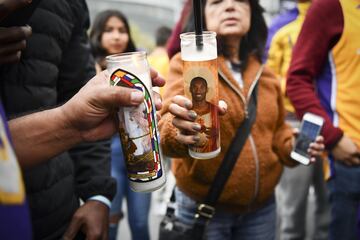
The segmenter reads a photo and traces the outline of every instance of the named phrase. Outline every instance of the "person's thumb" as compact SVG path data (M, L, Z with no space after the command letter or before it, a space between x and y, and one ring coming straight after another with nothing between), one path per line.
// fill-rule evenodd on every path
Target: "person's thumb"
M296 139L299 135L300 131L298 128L293 128L293 135Z
M32 27L28 25L24 26L22 26L21 29L24 34L24 36L26 39L30 37L32 34Z
M144 95L141 91L124 87L114 86L112 86L107 88L103 91L101 91L97 100L104 104L105 106L113 108L117 108L121 106L136 106L140 104L140 103L144 101Z
M222 100L220 100L218 104L219 113L221 116L226 114L227 110L228 107L226 102Z

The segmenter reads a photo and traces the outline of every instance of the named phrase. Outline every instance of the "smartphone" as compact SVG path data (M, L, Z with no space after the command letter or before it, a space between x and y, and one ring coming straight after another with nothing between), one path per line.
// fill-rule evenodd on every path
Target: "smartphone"
M310 156L307 151L309 147L310 143L314 142L317 136L319 135L324 122L323 118L317 115L310 113L306 113L303 117L300 127L300 131L298 136L295 142L295 145L291 153L291 157L295 160L307 166L310 162Z

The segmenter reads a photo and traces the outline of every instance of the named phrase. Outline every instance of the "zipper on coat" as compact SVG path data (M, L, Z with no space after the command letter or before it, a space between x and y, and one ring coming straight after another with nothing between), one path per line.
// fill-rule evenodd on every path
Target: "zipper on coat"
M260 178L260 161L258 155L257 150L254 139L253 138L251 133L249 136L249 140L251 145L252 151L254 157L255 163L255 188L253 197L249 205L249 208L251 208L251 206L255 201L258 196L259 192Z
M260 69L258 71L256 75L255 79L250 86L248 94L246 99L244 96L226 77L220 70L219 73L220 75L240 97L244 104L244 108L245 118L249 118L248 108L248 104L250 100L252 93L254 90L257 83L258 82L263 71L264 66L262 65ZM254 194L249 204L248 205L248 210L250 211L253 204L258 196L259 192L260 178L260 160L257 153L257 149L253 138L251 133L250 132L249 139L255 163L255 179Z
M248 108L248 103L255 87L257 82L258 82L261 75L263 71L263 64L258 71L256 75L255 79L250 86L248 94L246 98L245 97L242 92L237 89L227 78L220 70L219 73L219 74L230 86L240 97L244 105L244 110L245 118L247 118L249 117Z
M248 206L248 207L250 211L251 207L255 201L258 196L259 192L260 178L260 160L258 156L257 150L254 139L253 138L251 132L250 133L248 139L249 137L249 139L255 163L255 186L254 193L253 197ZM249 90L246 101L246 107L248 107L248 105L249 101L257 83L258 83L260 77L263 71L263 64L257 73L257 74L249 89Z

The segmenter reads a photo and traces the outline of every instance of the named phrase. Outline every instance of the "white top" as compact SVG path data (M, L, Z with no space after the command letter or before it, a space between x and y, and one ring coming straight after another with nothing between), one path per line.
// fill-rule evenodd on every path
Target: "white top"
M226 62L228 66L231 71L232 75L238 83L241 88L245 87L244 86L244 84L241 72L240 72L236 69L233 68L230 62L231 61L226 61Z

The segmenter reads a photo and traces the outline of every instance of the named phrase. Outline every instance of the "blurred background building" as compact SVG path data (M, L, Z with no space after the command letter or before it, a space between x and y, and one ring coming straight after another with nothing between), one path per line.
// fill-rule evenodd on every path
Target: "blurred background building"
M120 9L129 19L134 39L137 45L138 46L145 49L150 50L154 47L154 40L155 32L158 27L163 25L171 27L175 24L178 18L185 0L107 0L87 0L90 12L91 20L98 12L108 9ZM283 9L289 8L294 4L295 0L260 0L261 3L266 11L265 17L269 23L271 17L275 15Z

